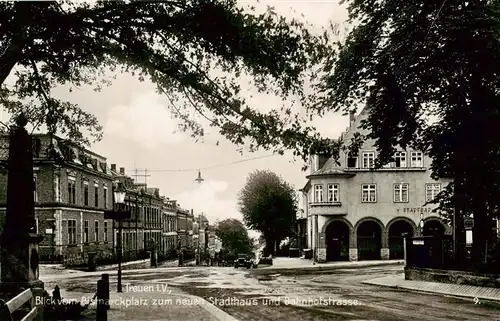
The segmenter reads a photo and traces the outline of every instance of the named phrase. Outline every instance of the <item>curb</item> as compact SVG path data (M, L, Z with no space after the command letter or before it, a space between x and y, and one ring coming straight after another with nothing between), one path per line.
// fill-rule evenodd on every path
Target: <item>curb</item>
M198 296L187 294L176 293L175 295L184 297L189 298L192 300L201 300L204 302L201 305L205 310L220 321L240 321L226 312L211 303L203 298Z
M82 273L73 273L61 275L55 275L43 276L45 275L40 276L40 280L44 282L54 282L58 281L62 279L70 279L90 277L100 276L104 273L106 273L110 276L117 276L117 270L111 270L109 271L100 271L90 272L78 271ZM185 266L183 267L162 267L154 268L140 269L122 270L122 276L129 274L134 274L139 272L146 273L178 272L178 270L188 268Z
M481 295L459 294L436 290L419 289L417 288L407 286L395 285L384 284L378 283L373 282L373 280L369 280L367 281L363 281L360 283L364 284L383 287L396 289L411 292L430 294L453 297L464 299L472 299L476 298L481 300L493 302L500 303L500 298L483 296Z

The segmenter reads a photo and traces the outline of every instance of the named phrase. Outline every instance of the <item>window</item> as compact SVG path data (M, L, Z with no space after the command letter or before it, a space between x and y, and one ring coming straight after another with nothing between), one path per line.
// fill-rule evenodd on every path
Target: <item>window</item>
M399 184L394 184L394 202L396 203L407 202L409 201L408 190L408 184L406 183L397 183Z
M328 202L339 202L339 184L328 184L327 187L328 197Z
M362 155L363 168L372 168L374 167L375 153L373 152L363 152Z
M89 241L89 221L85 220L84 223L84 236L83 234L84 239L84 243L88 243Z
M108 242L108 222L106 221L104 221L104 242Z
M89 205L89 188L88 181L84 181L84 205Z
M406 152L396 152L394 156L394 167L398 168L405 167L406 167Z
M347 158L347 167L350 168L357 168L359 167L358 162L358 157L356 156L352 156L348 155Z
M426 202L429 202L435 199L436 196L440 193L441 189L441 184L439 183L428 183L430 184L426 184Z
M317 203L322 202L323 200L323 186L321 185L315 185L314 188L314 202Z
M423 167L423 153L421 152L411 152L411 162L410 166L413 167Z
M68 177L68 203L72 204L76 204L76 188L75 179L71 177Z
M99 242L99 221L96 220L94 224L94 240L95 242Z
M376 202L376 185L374 184L363 184L362 187L362 202Z
M76 220L68 220L68 244L76 244Z
M33 177L33 192L34 202L38 202L37 187L37 177L35 174Z
M103 186L104 192L104 208L108 209L108 189L106 185Z
M99 197L98 188L98 184L94 184L94 205L95 207L99 207Z

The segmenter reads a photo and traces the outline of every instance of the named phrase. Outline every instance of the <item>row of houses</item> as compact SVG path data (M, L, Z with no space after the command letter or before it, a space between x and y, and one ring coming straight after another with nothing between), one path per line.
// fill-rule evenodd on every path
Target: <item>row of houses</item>
M131 213L131 218L122 222L122 247L125 260L143 256L153 248L165 256L171 255L180 250L195 251L204 250L214 242L215 235L206 217L183 207L177 201L161 195L159 188L151 187L144 183L135 182L131 177L127 176L123 167L117 168L115 164L108 164L106 158L91 151L77 146L59 137L41 134L33 136L34 192L36 224L37 233L44 237L40 245L40 255L42 259L76 260L86 259L90 253L103 257L110 256L117 252L118 226L116 221L104 218L104 212L114 208L113 189L121 182L126 189L125 206ZM5 216L8 173L0 173L0 218ZM0 150L0 159L6 160L8 156L8 137L4 136Z
M310 170L305 186L301 189L303 203L298 215L298 239L300 247L312 250L315 260L320 261L395 259L402 259L404 255L402 234L406 233L413 235L444 235L453 233L452 225L433 211L437 206L430 203L451 180L445 179L434 180L431 176L431 159L421 151L401 147L395 152L392 162L378 169L374 169L377 152L374 140L368 138L355 155L349 155L347 151L341 150L339 159L335 159L318 155L311 156ZM368 109L364 108L357 117L351 112L349 128L340 136L340 141L347 147L356 132L366 135L366 130L361 127L362 121L368 117ZM472 231L470 227L466 229L467 243L472 243ZM498 222L494 222L493 235L498 234Z

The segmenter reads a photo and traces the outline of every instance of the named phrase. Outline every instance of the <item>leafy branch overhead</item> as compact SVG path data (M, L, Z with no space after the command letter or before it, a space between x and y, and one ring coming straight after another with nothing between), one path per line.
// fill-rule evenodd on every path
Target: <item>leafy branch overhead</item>
M67 1L33 2L1 2L0 7L0 45L2 49L0 73L1 96L4 106L11 112L28 111L34 124L46 124L51 131L61 130L71 137L88 143L80 133L82 129L89 130L95 139L99 139L101 130L96 118L83 111L79 106L55 99L51 94L51 89L65 84L73 88L85 85L93 85L98 89L110 83L109 72L130 72L141 80L150 79L167 98L174 115L184 121L184 129L192 131L193 136L203 136L203 127L192 118L193 111L200 114L232 142L239 145L246 143L252 149L259 147L281 151L291 148L298 155L304 155L312 142L321 138L312 127L304 126L302 118L292 112L290 106L264 114L250 108L245 98L240 78L249 74L260 92L272 93L284 98L296 97L296 102L308 104L314 99L304 90L311 68L333 53L333 49L328 44L327 32L323 37L313 36L303 23L278 16L271 8L262 14L244 10L236 5L236 1L194 0L178 1L173 0L161 2L123 1L99 1L91 4ZM10 74L17 76L13 87L6 86L5 81Z

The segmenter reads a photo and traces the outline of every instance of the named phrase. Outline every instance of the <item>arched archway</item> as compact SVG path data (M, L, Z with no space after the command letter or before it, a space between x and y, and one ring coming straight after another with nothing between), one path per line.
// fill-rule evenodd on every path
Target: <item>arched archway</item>
M388 233L389 241L388 239L389 247L389 259L404 259L404 240L403 233L408 233L409 236L413 236L414 232L414 226L406 219L401 218L393 221L388 227Z
M445 233L445 227L442 222L438 219L430 219L424 222L423 233L424 236L437 236L442 237Z
M381 259L382 235L382 228L380 224L376 221L371 219L367 219L360 223L359 224L356 230L357 243L358 251L358 260L377 260Z
M339 220L333 220L327 226L325 231L327 254L327 261L349 261L349 240L350 228L348 224L343 221Z

